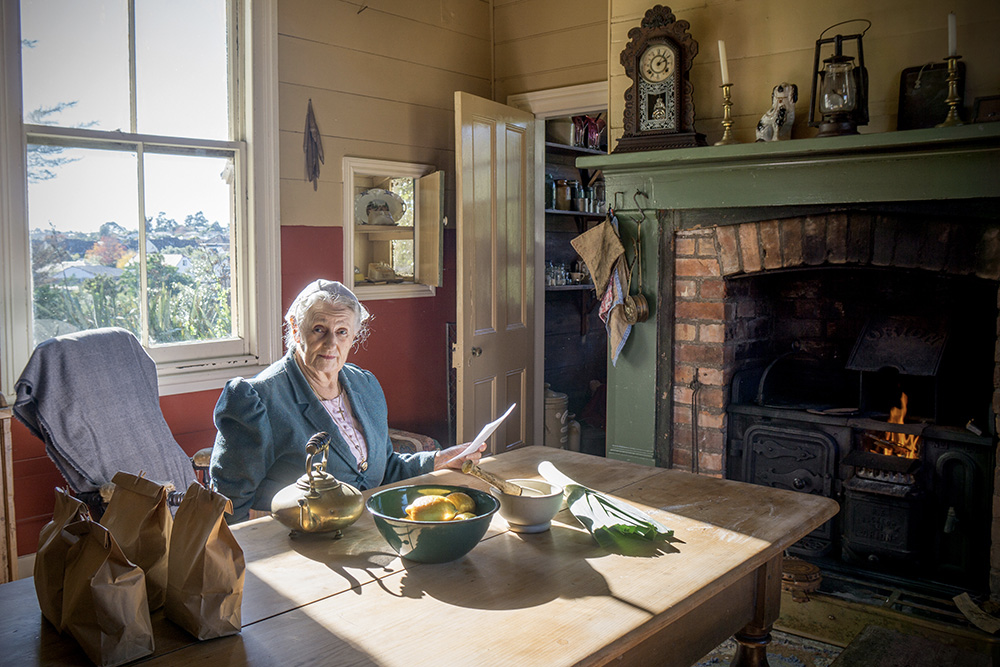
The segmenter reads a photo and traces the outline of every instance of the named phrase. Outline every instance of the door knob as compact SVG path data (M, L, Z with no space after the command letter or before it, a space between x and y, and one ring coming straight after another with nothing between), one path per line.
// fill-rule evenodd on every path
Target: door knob
M481 356L483 351L481 347L474 347L471 349L471 353L473 357L477 357Z

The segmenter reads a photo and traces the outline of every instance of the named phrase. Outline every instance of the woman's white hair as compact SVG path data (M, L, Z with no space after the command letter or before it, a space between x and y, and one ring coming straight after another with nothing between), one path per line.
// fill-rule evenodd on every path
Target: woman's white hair
M294 333L304 325L309 310L318 302L323 301L332 306L347 309L355 315L355 342L361 341L367 336L368 330L366 324L370 317L370 313L349 288L337 281L319 279L309 284L296 296L285 315L285 348L291 348L296 342Z

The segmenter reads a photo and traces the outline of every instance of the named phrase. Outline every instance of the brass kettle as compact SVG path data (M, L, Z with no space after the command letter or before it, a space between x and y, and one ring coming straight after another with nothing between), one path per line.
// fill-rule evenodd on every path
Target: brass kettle
M294 483L280 490L271 500L271 516L290 528L293 536L298 533L319 533L337 531L336 537L340 537L342 529L354 523L361 516L364 506L364 500L359 490L351 485L338 480L326 470L323 462L313 464L313 457L328 450L330 439L326 432L320 432L311 437L306 446L307 457L305 474Z

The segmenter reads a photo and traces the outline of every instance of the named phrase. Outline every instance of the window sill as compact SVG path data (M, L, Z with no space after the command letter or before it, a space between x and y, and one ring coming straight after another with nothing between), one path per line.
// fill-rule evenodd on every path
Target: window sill
M228 381L238 376L248 378L255 376L266 368L256 357L250 356L184 364L158 365L157 369L159 392L160 397L210 390L221 390Z
M377 300L407 298L433 297L436 293L436 287L428 285L407 283L376 285L356 285L353 290L358 298L363 301L370 300Z

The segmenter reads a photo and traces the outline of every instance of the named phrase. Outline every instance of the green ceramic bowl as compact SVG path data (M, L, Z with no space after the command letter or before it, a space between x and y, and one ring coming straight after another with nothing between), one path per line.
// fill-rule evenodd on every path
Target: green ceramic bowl
M500 507L499 501L488 493L467 487L444 485L411 485L384 489L375 493L367 500L366 507L373 516L377 528L393 550L405 559L425 563L440 563L452 561L462 557L474 548L486 533L493 515ZM455 521L414 521L406 518L405 507L422 495L446 495L453 492L467 493L476 503L475 518Z

